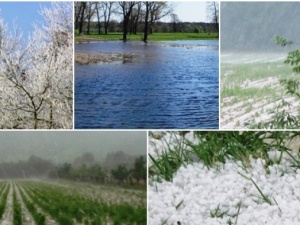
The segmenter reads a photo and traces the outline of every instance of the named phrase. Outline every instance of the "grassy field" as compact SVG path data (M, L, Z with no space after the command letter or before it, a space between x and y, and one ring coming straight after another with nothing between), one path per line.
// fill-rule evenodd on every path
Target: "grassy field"
M155 33L148 36L148 41L162 41L183 40L205 40L218 39L218 33L202 33L196 34L198 33ZM113 33L106 35L100 35L96 34L88 35L79 35L75 33L75 41L78 42L86 41L91 40L121 40L122 38L122 33ZM128 34L127 36L128 40L133 40L140 41L143 39L143 35L144 34L140 33L135 35L133 34Z
M294 97L287 95L285 90L280 83L280 79L289 78L297 78L296 74L292 73L290 66L284 64L280 61L276 62L244 63L239 64L235 63L225 63L221 64L221 81L220 85L221 95L221 117L220 119L221 127L226 129L237 128L245 128L245 123L260 122L270 119L270 115L277 110L285 110L295 116L298 116L298 107ZM292 105L285 104L287 102L291 103Z

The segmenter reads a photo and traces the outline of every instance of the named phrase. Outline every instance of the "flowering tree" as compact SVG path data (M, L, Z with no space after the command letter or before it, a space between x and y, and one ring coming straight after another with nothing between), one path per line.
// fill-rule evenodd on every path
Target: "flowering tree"
M51 8L42 8L40 14L44 17L44 21L38 24L34 24L34 31L27 43L23 43L22 34L16 27L11 33L1 18L0 21L0 128L5 129L72 129L73 101L73 55L72 16L73 6L71 2L53 2Z

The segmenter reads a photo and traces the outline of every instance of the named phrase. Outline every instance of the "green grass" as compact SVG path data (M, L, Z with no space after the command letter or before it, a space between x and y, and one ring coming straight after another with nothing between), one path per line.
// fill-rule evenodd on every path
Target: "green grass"
M300 156L293 156L291 149L287 147L287 143L288 143L295 138L300 138L300 132L294 131L287 132L279 131L274 132L258 131L247 131L243 132L235 131L194 131L195 138L198 139L198 143L196 143L189 141L184 138L180 139L178 144L164 144L165 148L163 152L158 157L154 157L149 154L150 159L152 162L152 166L148 169L152 171L150 176L155 177L159 181L158 177L162 178L168 181L172 181L174 175L180 167L195 162L201 162L209 169L213 167L218 168L228 160L233 160L237 162L246 170L251 167L250 161L250 157L263 159L265 163L264 166L267 174L269 172L268 167L274 164L280 164L284 153L290 156L292 163L291 167L295 168L295 170L300 169ZM271 149L276 149L282 153L280 155L276 160L270 159L268 152ZM174 136L177 132L169 132ZM164 142L171 142L168 140L160 140ZM186 146L190 149L188 151Z
M241 176L248 180L252 182L252 183L256 188L258 191L260 195L260 197L262 200L270 205L273 205L269 196L269 195L266 194L262 192L262 191L258 186L254 180L250 177L247 177L247 176L240 173L239 173Z
M209 40L213 39L214 40L218 39L218 34L216 33L198 33L200 34L194 33L153 33L148 36L148 41L163 41L184 40ZM113 33L105 35L103 34L99 35L97 34L85 35L75 35L75 41L77 42L86 41L87 39L104 40L121 40L122 38L122 33ZM133 34L128 34L127 36L128 40L141 41L142 41L143 37L143 33L140 33L135 35Z

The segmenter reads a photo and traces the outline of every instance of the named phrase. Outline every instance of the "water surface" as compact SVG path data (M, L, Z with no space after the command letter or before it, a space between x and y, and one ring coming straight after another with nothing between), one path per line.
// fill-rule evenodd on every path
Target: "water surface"
M150 43L146 45L138 42L124 42L107 41L79 44L75 45L76 52L95 53L103 52L130 53L137 55L130 63L114 63L87 65L75 65L75 129L85 128L154 129L177 129L218 128L219 121L218 56L218 41L179 41Z

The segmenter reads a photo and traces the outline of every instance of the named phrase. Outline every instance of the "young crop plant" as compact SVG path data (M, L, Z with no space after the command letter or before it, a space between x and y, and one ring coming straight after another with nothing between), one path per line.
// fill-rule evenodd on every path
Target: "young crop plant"
M7 184L3 183L1 187L0 196L1 196L0 201L0 219L1 219L5 210L7 199L7 198L9 191L9 184Z
M22 225L22 211L20 203L19 203L17 198L16 195L16 191L14 187L13 192L13 225Z
M128 204L122 203L115 204L113 203L108 203L95 199L90 199L75 192L67 192L60 188L53 186L40 183L28 182L22 182L21 184L28 195L32 199L33 203L42 208L45 212L50 214L60 225L87 224L97 224L97 225L114 223L127 225L132 224L146 224L146 208L144 207L133 206Z
M20 190L20 194L27 208L33 217L33 218L37 225L45 225L46 219L44 215L37 211L37 210L34 204L28 200L23 192L19 189Z

